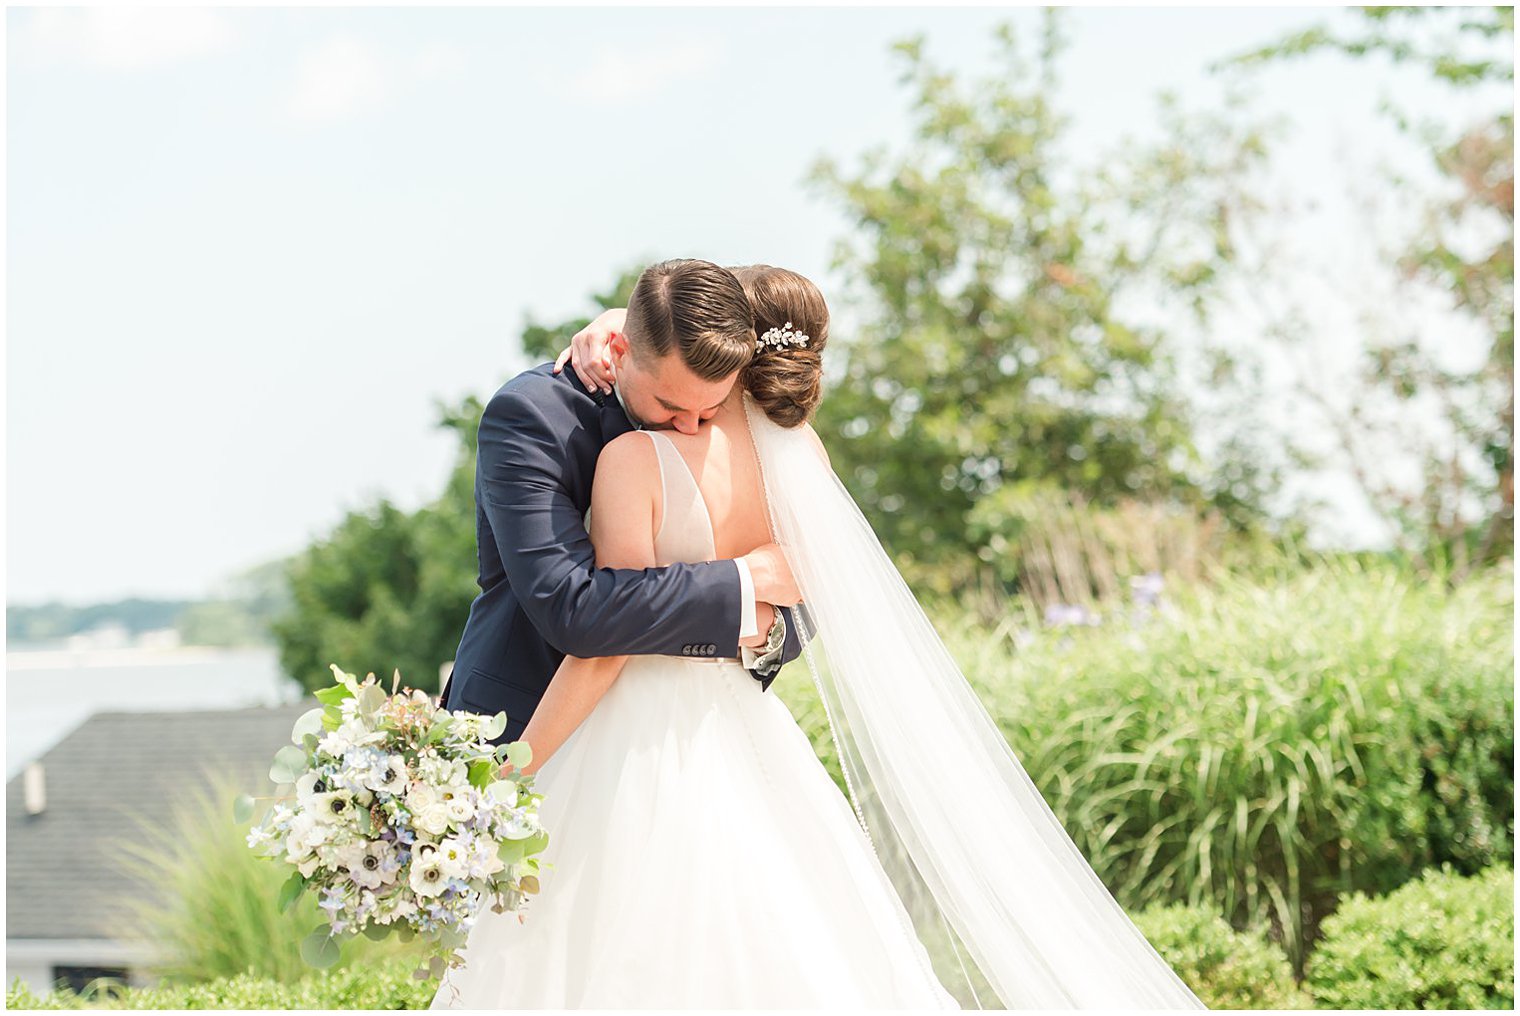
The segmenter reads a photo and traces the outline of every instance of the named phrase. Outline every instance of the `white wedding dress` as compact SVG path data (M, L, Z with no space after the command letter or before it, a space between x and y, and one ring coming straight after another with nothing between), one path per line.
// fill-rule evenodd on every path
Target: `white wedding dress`
M735 661L649 656L632 658L598 706L537 774L542 820L550 835L541 890L522 916L482 911L462 953L466 966L446 973L432 1008L959 1008L934 974L926 951L856 816L783 703ZM657 449L665 495L663 521L654 543L660 565L716 559L711 521L693 475L666 435L646 431Z

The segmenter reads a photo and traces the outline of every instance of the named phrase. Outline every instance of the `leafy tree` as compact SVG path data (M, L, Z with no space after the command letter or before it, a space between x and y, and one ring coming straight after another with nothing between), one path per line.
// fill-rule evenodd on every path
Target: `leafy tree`
M1055 13L1047 12L1035 55L1028 58L1010 26L997 31L1001 67L970 85L927 61L920 38L897 45L910 90L913 142L906 152L872 151L853 174L826 160L817 165L813 181L847 210L856 231L836 249L852 318L831 343L831 359L844 362L820 410L819 422L839 473L879 533L909 571L953 588L973 581L980 562L993 565L1007 582L1017 574L1017 563L999 559L994 541L1036 521L1050 492L1072 492L1101 509L1135 497L1174 503L1193 513L1216 507L1242 528L1262 521L1262 492L1274 483L1251 456L1203 459L1170 334L1131 306L1136 299L1166 300L1202 322L1234 256L1231 224L1254 210L1243 183L1265 155L1266 133L1238 116L1189 117L1170 99L1164 110L1166 136L1158 146L1134 146L1091 173L1076 172L1061 150L1066 123L1053 106L1056 64L1064 45ZM1214 350L1200 354L1217 385L1227 383L1235 369L1229 354Z
M473 395L454 406L438 405L439 426L454 432L459 442L455 465L438 500L410 514L383 498L368 509L350 513L327 535L289 562L290 608L272 625L284 670L310 690L331 683L330 662L361 675L369 670L386 677L399 667L406 685L436 692L441 665L452 660L478 587L474 487L478 428L484 404ZM534 359L551 359L590 318L584 316L554 326L527 320L522 337L523 349ZM624 273L608 292L591 297L598 310L625 305L638 272Z
M1403 134L1427 154L1445 193L1414 189L1399 177L1387 180L1405 207L1419 209L1417 232L1388 257L1403 281L1419 283L1445 295L1452 307L1479 327L1488 347L1476 366L1453 366L1443 355L1441 336L1414 335L1402 324L1365 336L1365 354L1350 382L1352 398L1334 398L1305 377L1305 391L1316 402L1367 502L1389 523L1402 550L1428 570L1447 557L1453 566L1441 570L1457 581L1473 567L1513 554L1514 301L1513 296L1513 8L1363 7L1343 31L1317 25L1219 64L1250 68L1328 51L1359 60L1378 58L1418 70L1458 92L1486 87L1505 96L1490 115L1476 122L1420 121L1386 100L1382 107ZM1414 487L1389 470L1383 446L1392 430L1421 469Z

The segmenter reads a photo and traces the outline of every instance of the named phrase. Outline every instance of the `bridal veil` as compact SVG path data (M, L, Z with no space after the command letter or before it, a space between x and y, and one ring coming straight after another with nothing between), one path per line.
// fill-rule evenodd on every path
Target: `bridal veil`
M746 396L745 405L768 497L775 539L784 549L805 601L798 611L808 665L819 688L838 750L851 801L933 961L938 979L968 1008L1202 1008L1202 1004L1141 934L1096 875L1045 801L961 673L850 495L801 430L778 427Z

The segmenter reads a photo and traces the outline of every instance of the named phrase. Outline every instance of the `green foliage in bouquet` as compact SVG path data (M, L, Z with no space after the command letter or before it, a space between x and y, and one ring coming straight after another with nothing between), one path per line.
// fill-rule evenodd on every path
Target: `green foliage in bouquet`
M1355 893L1323 924L1323 936L1309 959L1305 983L1323 1009L1514 1009L1514 891L1512 867L1496 866L1476 876L1462 877L1447 866L1380 898Z
M301 956L311 967L328 967L338 961L342 944L360 934L381 941L394 932L406 943L419 934L430 960L418 977L441 977L446 967L462 963L458 954L481 907L490 899L495 912L518 910L539 887L539 855L549 840L537 819L538 796L523 769L532 759L525 741L492 747L507 722L503 712L490 717L441 709L427 692L409 689L387 695L371 673L363 682L333 666L336 683L315 693L321 705L296 720L290 744L276 753L269 775L276 784L293 786L294 793L277 798L248 836L248 846L292 869L278 892L281 911L295 905L310 888L327 919L302 940ZM256 800L244 794L234 807L240 822L251 818ZM500 771L507 761L515 770L504 777Z
M1255 1009L1312 1009L1311 1000L1296 985L1291 965L1280 947L1268 941L1262 930L1239 932L1207 905L1168 904L1153 906L1133 916L1134 922L1150 943L1208 1008L1230 1010Z

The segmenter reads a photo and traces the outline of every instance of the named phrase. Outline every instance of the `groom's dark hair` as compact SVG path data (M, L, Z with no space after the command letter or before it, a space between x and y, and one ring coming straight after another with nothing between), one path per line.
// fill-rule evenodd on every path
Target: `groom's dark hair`
M641 274L628 301L625 331L637 355L662 358L677 349L689 370L705 380L714 381L725 379L750 363L756 342L754 315L741 284L732 272L713 263L692 259L676 259L652 265Z

